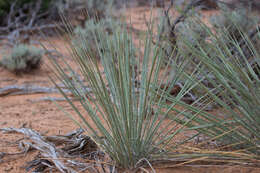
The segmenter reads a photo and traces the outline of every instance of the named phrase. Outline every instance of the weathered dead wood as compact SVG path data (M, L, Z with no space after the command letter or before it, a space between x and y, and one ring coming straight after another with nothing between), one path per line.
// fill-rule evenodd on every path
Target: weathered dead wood
M64 98L49 97L43 97L38 99L28 100L34 103L36 102L47 101L56 101L54 102L61 101L66 101L66 99ZM71 98L69 99L74 100L75 100L77 99Z
M26 138L20 142L21 149L24 151L20 152L25 154L30 150L35 150L39 151L39 155L32 161L27 163L26 170L29 171L33 169L38 172L43 172L47 169L51 170L56 169L63 173L72 172L70 173L79 172L88 169L94 170L93 163L81 162L77 160L80 158L84 158L93 159L93 154L96 157L103 157L104 154L98 150L98 148L96 144L90 137L83 134L84 130L80 129L66 135L50 136L44 136L39 133L28 128L19 128L21 129L13 128L2 128L0 131L4 133L18 133L23 134ZM10 155L21 154L19 153L1 153L0 161L9 154Z
M22 86L10 85L12 86L3 87L5 88L0 88L0 97L1 97L9 95L24 95L29 94L46 93L60 93L59 89L55 88L44 87L36 86ZM63 88L61 88L64 93L71 93L69 89ZM91 92L91 89L85 86L84 91L89 92Z
M58 89L54 88L43 87L35 86L22 86L10 85L12 86L3 87L5 88L0 88L0 97L6 96L9 95L23 95L28 94L45 93L58 93L59 91ZM63 88L64 93L68 93L69 91L70 90L64 89Z

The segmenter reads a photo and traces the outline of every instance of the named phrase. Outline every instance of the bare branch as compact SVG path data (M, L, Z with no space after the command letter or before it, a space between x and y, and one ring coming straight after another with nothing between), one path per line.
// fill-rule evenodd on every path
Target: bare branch
M23 7L18 8L17 5L18 0L16 0L11 4L10 9L10 11L7 17L7 21L5 26L0 27L0 39L6 40L9 43L7 44L13 46L21 42L23 42L29 40L29 37L31 33L35 31L39 31L46 28L55 28L59 25L57 24L47 24L41 21L43 17L45 21L46 19L46 15L48 20L48 12L50 11L41 12L42 0L38 0L30 3L24 4Z
M40 10L42 2L42 0L38 0L36 4L36 6L34 10L33 11L32 16L28 25L29 28L32 27L33 24L35 20L37 15ZM32 8L31 9L32 11Z
M8 25L9 27L12 23L11 24L12 20L12 16L14 13L14 9L16 5L17 1L18 0L16 0L11 4L10 11L8 17Z
M87 158L91 159L92 154L97 156L102 157L102 153L98 149L98 147L94 141L88 136L82 134L84 131L80 129L66 135L50 136L44 136L37 132L31 129L27 128L19 128L21 129L13 128L2 128L0 131L4 133L18 133L22 134L26 137L20 143L20 148L24 151L20 153L26 154L29 149L39 150L40 154L32 161L27 163L26 170L29 171L34 168L35 172L40 172L36 170L43 171L47 169L53 169L55 168L61 172L69 172L73 173L80 172L87 169L94 169L92 163L83 162L79 162L76 158ZM21 154L19 153L0 153L4 157L8 155ZM61 148L60 145L64 145Z

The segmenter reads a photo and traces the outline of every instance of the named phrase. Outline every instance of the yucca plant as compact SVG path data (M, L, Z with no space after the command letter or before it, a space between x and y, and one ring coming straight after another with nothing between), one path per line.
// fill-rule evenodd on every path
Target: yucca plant
M191 105L186 104L173 97L168 96L168 99L181 105L185 111L180 111L176 109L172 109L180 115L189 119L195 114L199 114L193 122L188 124L191 130L195 130L200 133L219 140L221 145L227 145L237 151L246 152L252 160L260 160L260 101L260 78L259 74L260 60L257 44L254 42L260 40L260 33L258 29L254 38L249 37L247 33L241 29L239 25L234 22L232 27L235 27L243 41L239 43L235 37L225 29L217 29L213 31L210 27L206 26L202 21L198 20L197 24L204 28L204 30L209 34L207 47L201 43L199 39L193 38L196 44L183 37L183 43L190 53L188 56L185 52L181 52L183 59L189 66L191 65L197 67L191 72L186 70L186 80L193 81L194 85L204 94L197 98L196 102ZM215 103L219 105L219 109L213 113L204 110L210 103ZM182 124L186 123L179 119L178 122ZM198 106L198 103L204 103L203 106ZM189 57L194 57L195 59Z
M132 34L128 34L123 24L114 26L113 36L102 39L103 35L99 32L93 32L98 50L100 61L92 57L96 54L84 47L68 42L73 60L77 64L80 71L80 75L87 83L79 82L77 75L68 76L74 74L71 66L67 64L65 59L61 62L51 58L55 74L51 79L59 89L58 81L62 81L78 100L86 112L81 112L72 100L60 89L60 91L74 110L81 120L77 122L75 116L70 115L80 126L86 130L89 134L110 157L118 168L131 169L135 169L144 164L162 159L167 159L175 157L176 151L180 145L186 142L184 140L178 141L173 140L177 135L185 130L184 126L197 116L195 115L185 120L184 125L179 126L172 120L167 119L170 109L164 110L164 99L158 95L160 83L167 82L172 86L177 83L182 70L181 68L175 70L174 78L166 79L167 72L161 72L161 67L164 63L163 56L164 53L160 46L152 44L152 37L147 30L144 42L144 52L133 52ZM187 155L176 155L178 159L197 157L187 153ZM93 90L91 94L86 93L85 86L87 85ZM80 37L81 44L86 43L85 37ZM179 92L178 98L182 97L183 92ZM167 87L165 87L161 90L168 92ZM169 107L174 107L174 103Z

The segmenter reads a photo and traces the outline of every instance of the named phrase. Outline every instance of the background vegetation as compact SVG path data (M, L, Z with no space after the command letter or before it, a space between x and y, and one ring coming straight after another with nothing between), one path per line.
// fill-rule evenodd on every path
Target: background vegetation
M13 48L11 55L1 58L0 65L11 71L17 73L15 74L20 74L23 72L29 72L36 69L40 67L43 51L38 48L31 46L33 47L29 47L26 45L21 45L21 44Z
M220 8L219 14L211 18L208 23L202 20L197 10L211 1L194 0L189 3L183 10L179 10L179 15L174 21L170 14L171 9L175 11L173 1L169 3L156 27L153 20L147 21L147 30L141 33L138 38L140 45L133 45L134 36L129 31L129 25L109 15L111 11L117 1L49 1L42 1L39 7L35 1L0 1L0 17L9 16L1 25L0 32L7 33L7 38L14 48L10 56L3 58L0 63L4 67L15 72L26 72L39 67L42 55L40 50L19 43L25 41L11 42L25 33L41 27L49 26L49 23L42 23L36 19L53 7L64 12L64 16L54 21L62 21L59 27L70 52L70 56L78 68L78 75L64 56L59 59L53 58L51 54L47 54L52 64L53 76L49 76L51 80L75 112L71 114L62 109L74 122L87 131L90 136L106 154L110 163L117 169L136 171L143 167L153 165L159 162L169 162L185 164L203 160L205 164L227 163L260 166L260 120L259 116L260 78L259 40L260 42L259 17L250 13L252 8L244 9L238 7L234 9L223 3L215 4L214 8ZM74 27L71 23L71 19L66 18L66 10L73 6L86 8L88 15L84 19L83 26ZM19 7L25 7L27 3L32 4L28 11L19 12ZM78 99L83 111L75 105L74 98ZM195 146L190 146L200 137L204 139ZM187 131L192 135L185 139L181 138ZM18 18L21 25L14 27L14 23ZM21 14L26 14L26 20L19 18ZM12 13L12 9L16 9L20 14ZM33 7L38 7L37 12L32 12ZM64 5L53 6L54 2ZM71 93L64 92L63 86ZM63 83L62 88L57 82ZM45 53L49 50L45 47Z

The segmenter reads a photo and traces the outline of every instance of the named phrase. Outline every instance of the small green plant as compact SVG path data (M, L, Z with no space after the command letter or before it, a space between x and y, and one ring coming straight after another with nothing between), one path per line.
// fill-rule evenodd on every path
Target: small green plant
M30 47L26 45L20 44L13 48L13 49L10 55L5 57L1 60L0 65L11 71L16 73L23 72L29 72L32 70L39 68L40 64L41 64L42 54L42 50L39 49L35 47Z

